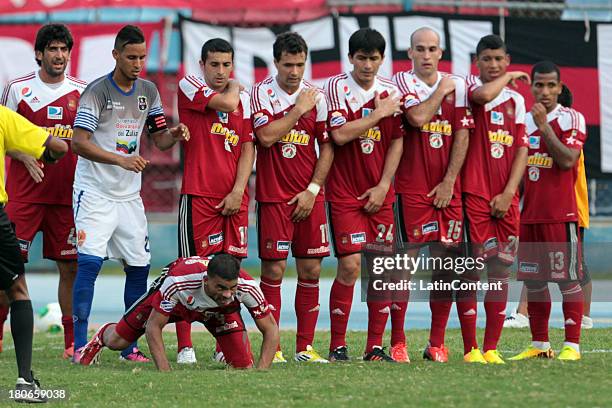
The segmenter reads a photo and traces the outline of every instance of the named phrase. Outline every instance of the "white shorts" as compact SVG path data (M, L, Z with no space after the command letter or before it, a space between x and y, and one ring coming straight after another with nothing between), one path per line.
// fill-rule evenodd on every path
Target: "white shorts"
M101 257L123 260L130 266L147 266L150 262L150 255L147 222L141 197L128 201L112 201L97 195L90 194L82 190L73 190L73 208L77 238L77 248L79 253Z

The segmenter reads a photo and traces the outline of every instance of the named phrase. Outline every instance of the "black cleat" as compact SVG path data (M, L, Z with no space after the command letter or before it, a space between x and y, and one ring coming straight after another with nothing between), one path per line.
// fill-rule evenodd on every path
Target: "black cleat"
M348 353L347 346L340 346L335 349L329 353L328 361L333 362L339 361L340 362L349 361L350 359L348 355Z
M25 379L20 377L17 381L15 388L15 395L14 402L23 403L46 403L47 399L44 393L41 389L39 381L35 378L30 382L26 381Z
M395 363L396 361L391 357L385 353L384 347L374 346L372 350L368 353L364 355L363 360L366 361L381 361Z

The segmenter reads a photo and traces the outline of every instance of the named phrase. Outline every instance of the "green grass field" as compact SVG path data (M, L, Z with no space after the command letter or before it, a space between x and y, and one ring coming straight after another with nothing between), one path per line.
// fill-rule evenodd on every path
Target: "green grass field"
M503 366L467 365L462 362L461 336L458 330L448 330L447 343L451 350L450 362L444 365L421 360L421 350L427 339L427 330L408 331L409 352L413 362L409 364L367 363L360 360L365 340L365 332L350 332L348 339L352 362L323 365L302 365L292 362L262 372L230 370L210 359L214 345L212 337L206 332L194 332L193 337L199 363L195 366L179 366L174 363L172 373L157 373L153 364L140 365L118 361L118 353L104 350L101 365L93 367L74 366L60 358L63 342L61 335L37 334L35 338L34 368L45 389L65 389L70 400L53 404L87 407L95 406L150 407L281 407L290 406L313 407L380 407L384 406L451 407L610 407L612 403L612 329L594 329L583 333L583 359L578 362L564 362L553 360L510 362ZM0 356L0 405L7 405L7 387L14 384L16 371L11 336L5 336L5 350ZM504 331L500 348L506 357L521 350L529 341L528 330L512 330ZM292 356L294 345L294 332L281 332L286 357ZM170 362L176 360L176 342L174 333L165 333ZM323 353L328 346L329 332L319 332L314 347ZM551 342L556 350L560 349L563 334L561 330L551 330ZM258 333L251 333L254 350L258 350L260 339ZM146 352L145 341L140 342Z

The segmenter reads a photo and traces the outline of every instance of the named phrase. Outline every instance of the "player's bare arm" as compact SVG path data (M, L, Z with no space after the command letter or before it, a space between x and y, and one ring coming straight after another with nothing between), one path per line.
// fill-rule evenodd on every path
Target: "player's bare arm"
M219 93L212 97L208 103L207 108L214 110L223 112L227 113L231 113L237 109L240 102L240 92L243 88L240 83L236 80L229 80L228 85L222 93Z
M329 143L319 144L319 157L315 166L314 173L308 188L294 196L288 203L289 206L297 203L296 207L292 215L292 222L298 222L304 220L309 216L315 203L316 198L322 185L324 184L332 164L334 155L333 146Z
M405 115L410 125L420 129L424 124L428 123L438 110L446 95L452 93L455 89L455 81L451 78L446 76L441 79L437 88L428 99L406 110Z
M498 218L504 218L509 208L523 178L524 172L527 165L528 153L528 148L524 146L518 149L514 158L509 178L503 192L495 196L490 202L491 212L491 216Z
M275 120L267 125L256 130L256 135L259 141L264 147L268 148L278 141L284 136L289 133L300 117L314 108L318 98L322 96L318 90L313 88L309 88L301 91L297 98L294 106L283 118Z
M430 192L428 193L428 197L435 195L434 203L433 203L436 208L444 208L448 206L452 198L455 182L460 172L466 157L469 144L469 129L460 129L454 133L454 139L448 167L443 180Z
M567 147L554 132L547 120L547 111L543 104L539 103L535 103L531 110L532 116L546 144L548 150L552 156L555 163L563 170L568 170L574 167L580 155L580 150Z
M181 141L188 141L190 138L190 133L188 127L181 123L175 127L166 129L156 132L151 135L157 148L163 151L168 149L172 147L176 142Z
M221 215L230 216L235 215L239 211L242 201L245 189L249 179L252 170L255 157L255 150L252 142L244 142L241 147L241 154L237 164L237 171L235 181L232 190L215 208L222 209Z
M396 138L391 141L391 144L386 154L384 167L381 179L377 185L367 190L357 199L360 200L368 199L367 203L364 206L364 210L371 215L379 211L383 204L400 161L403 150L403 138Z
M78 127L74 129L72 142L71 146L74 153L87 159L93 161L106 164L110 164L119 166L129 171L133 171L137 173L143 171L149 161L138 155L132 156L124 156L109 152L99 147L91 141L92 133L84 129Z
M491 81L484 84L476 89L471 95L470 100L480 105L483 105L490 102L500 94L504 87L510 84L511 85L516 88L516 81L521 80L527 84L531 84L531 79L527 73L520 71L511 71L506 73Z
M153 359L159 371L170 371L170 366L166 356L162 333L163 327L168 323L169 317L164 315L153 309L147 321L145 331L146 339Z
M256 325L263 335L263 339L259 359L256 368L259 369L266 369L270 367L280 339L279 330L277 325L271 313L269 315L263 318L255 320Z
M21 161L34 181L37 183L41 183L44 177L44 173L43 169L45 164L37 160L33 157L24 153L16 151L7 151L7 155L13 159Z
M346 123L339 128L332 131L331 134L332 138L337 145L343 145L357 139L369 129L377 125L379 121L385 118L401 112L400 107L400 99L398 95L392 94L382 99L378 94L375 97L375 108L370 115Z

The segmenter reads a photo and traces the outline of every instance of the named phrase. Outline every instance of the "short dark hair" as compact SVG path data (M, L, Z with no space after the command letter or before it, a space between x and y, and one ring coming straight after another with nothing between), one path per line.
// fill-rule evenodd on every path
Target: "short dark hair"
M353 33L349 39L349 55L352 57L356 52L361 51L369 54L379 50L381 56L384 56L386 45L386 41L380 32L371 28L362 28Z
M114 44L114 49L118 51L122 51L127 45L134 44L140 44L145 42L145 37L142 31L139 27L132 25L126 25L119 31L116 37Z
M63 42L71 52L74 44L73 38L69 29L64 24L46 24L37 33L34 50L44 53L44 49L54 41ZM35 58L38 65L41 66L41 61Z
M222 253L215 255L209 263L207 271L209 276L216 276L221 278L225 280L234 280L238 278L240 270L240 263L237 258L231 255Z
M563 83L561 92L558 98L558 103L565 107L570 108L572 108L571 107L573 103L573 95L570 89L564 84Z
M295 54L304 53L308 56L308 48L306 43L302 36L295 32L285 32L278 35L273 45L273 55L275 60L278 61L280 60L283 52L290 54Z
M476 55L478 56L485 50L489 49L494 50L501 49L505 52L507 52L507 47L503 40L498 35L493 34L482 37L479 41L476 48Z
M231 53L233 61L234 55L234 50L230 43L224 39L218 38L214 38L205 42L202 47L201 52L201 58L202 62L205 62L209 53L221 52L222 53Z
M536 74L541 73L539 74L557 73L557 80L559 81L561 80L560 71L557 65L550 61L541 61L533 65L531 72L531 77L532 82Z

